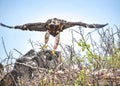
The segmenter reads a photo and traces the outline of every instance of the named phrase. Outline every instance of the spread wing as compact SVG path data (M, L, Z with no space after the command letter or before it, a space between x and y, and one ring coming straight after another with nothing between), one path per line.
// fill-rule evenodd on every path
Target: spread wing
M63 30L77 25L80 26L82 26L86 28L102 28L107 25L108 25L108 23L104 24L88 24L81 22L64 22L64 25Z
M12 26L10 26L0 23L1 26L6 27L12 29L12 28L17 29L25 30L36 31L46 31L46 26L45 28L46 24L47 23L30 23L22 25Z

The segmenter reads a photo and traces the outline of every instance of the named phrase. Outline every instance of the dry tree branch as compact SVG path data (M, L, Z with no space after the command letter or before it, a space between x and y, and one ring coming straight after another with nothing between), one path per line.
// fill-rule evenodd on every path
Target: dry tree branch
M2 40L2 42L4 50L7 56L7 64L8 64L10 57L7 52L4 41L3 37L1 38Z
M31 39L29 39L29 41L33 49L34 51L35 49L33 45L33 43Z
M9 56L6 49L3 37L1 38L2 40L2 42L4 50L8 58L9 58Z
M65 49L61 43L59 44L63 51L65 55L64 57L68 58L68 55Z
M20 54L21 55L23 55L21 52L14 48L13 50L14 50Z

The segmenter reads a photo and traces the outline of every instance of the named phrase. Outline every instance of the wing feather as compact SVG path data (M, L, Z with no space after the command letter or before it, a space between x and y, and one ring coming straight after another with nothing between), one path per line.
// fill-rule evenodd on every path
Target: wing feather
M108 23L104 24L88 24L81 22L65 22L64 25L63 30L77 25L80 26L82 26L86 28L102 28L107 25L108 25Z
M0 23L0 25L11 29L13 28L16 29L26 30L35 31L46 31L45 25L46 27L46 23L42 23L40 22L38 23L31 23L20 25L14 26L10 26Z

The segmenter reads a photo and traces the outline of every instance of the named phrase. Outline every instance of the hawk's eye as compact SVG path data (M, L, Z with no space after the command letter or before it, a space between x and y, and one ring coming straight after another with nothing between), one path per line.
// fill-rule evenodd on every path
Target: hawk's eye
M48 20L47 23L51 23L51 20Z
M55 21L52 22L55 24Z

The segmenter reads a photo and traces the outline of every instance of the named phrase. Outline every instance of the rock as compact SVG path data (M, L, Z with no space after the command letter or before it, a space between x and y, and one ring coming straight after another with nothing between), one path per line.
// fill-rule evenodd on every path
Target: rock
M1 75L4 70L4 68L2 64L0 62L0 73Z
M0 81L2 79L4 71L4 67L0 62Z
M18 86L17 84L18 80L17 82L18 77L20 77L22 75L15 70L10 71L12 72L7 73L4 77L0 82L0 86Z
M30 80L32 78L33 74L33 72L34 72L39 69L41 68L42 70L42 68L45 69L51 69L55 70L58 64L59 65L61 63L60 56L60 52L56 51L54 56L53 54L52 56L51 51L52 50L48 50L42 51L37 52L33 50L31 50L24 55L16 60L16 62L15 62L13 70L9 73L8 72L0 82L0 86L16 86L16 83L20 83L18 82L18 78L24 77L28 80ZM8 84L5 84L6 83Z

